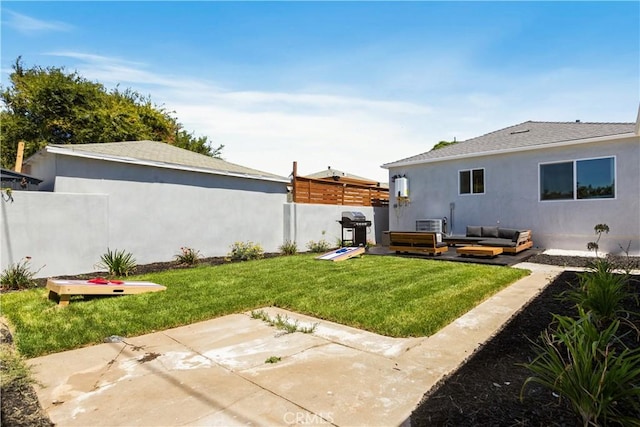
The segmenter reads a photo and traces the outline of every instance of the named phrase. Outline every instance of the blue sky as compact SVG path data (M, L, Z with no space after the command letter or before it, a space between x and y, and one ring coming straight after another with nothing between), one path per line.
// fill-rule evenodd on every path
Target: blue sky
M389 178L382 164L424 152L441 140L464 140L528 120L555 121L635 122L640 100L640 2L165 2L61 2L1 1L1 59L2 83L5 88L12 65L20 54L25 66L60 66L109 87L133 88L174 113L185 128L224 146L223 157L228 161L285 176L291 172L294 159L302 175L331 167L385 182Z

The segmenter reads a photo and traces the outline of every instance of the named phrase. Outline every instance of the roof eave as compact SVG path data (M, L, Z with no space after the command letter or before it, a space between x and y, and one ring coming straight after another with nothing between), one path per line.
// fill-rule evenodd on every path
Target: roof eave
M100 160L117 162L177 170L181 170L216 175L228 176L233 177L283 183L289 183L288 179L284 177L280 178L226 171L214 169L204 168L168 163L145 160L130 157L114 156L77 151L59 147L47 146L44 150L49 153Z
M388 170L392 168L442 162L456 160L500 154L505 154L528 151L533 151L543 149L591 143L631 138L639 136L633 132L629 133L582 139L540 144L529 146L518 147L498 150L487 151L436 158L394 162L381 165L380 167Z

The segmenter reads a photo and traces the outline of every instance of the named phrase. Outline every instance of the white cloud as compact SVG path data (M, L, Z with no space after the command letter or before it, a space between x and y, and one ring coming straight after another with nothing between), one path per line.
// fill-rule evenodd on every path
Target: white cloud
M323 93L272 92L222 89L215 83L147 71L144 64L84 53L59 51L49 54L79 60L76 69L84 78L99 81L107 86L119 84L145 94L151 92L153 101L176 113L177 118L186 128L198 135L207 135L214 145L224 144L223 156L228 161L282 175L289 175L293 160L298 161L301 174L312 173L329 166L380 181L387 181L387 172L378 166L396 157L391 147L412 146L424 132L418 129L432 110L429 106L405 101L391 101ZM407 148L407 156L412 152Z
M476 70L447 75L447 88L441 91L428 88L416 92L410 99L377 99L371 96L359 96L353 91L320 90L294 91L239 90L221 87L217 82L153 71L144 63L74 52L56 52L52 55L78 60L76 68L83 77L99 81L109 87L118 84L152 96L152 101L174 112L186 129L208 137L214 145L224 144L223 157L231 162L285 176L292 172L292 161L298 161L299 174L309 174L330 167L380 181L387 181L389 175L380 165L425 152L440 140L464 140L528 120L569 121L633 121L637 110L637 102L632 93L638 93L638 77L611 74L610 70L579 70L566 68L531 74L506 75L496 71ZM472 73L474 85L470 88L468 82ZM455 87L455 80L460 81L460 89ZM632 94L621 100L620 94Z
M15 29L21 33L30 35L53 31L56 32L67 32L72 30L73 26L63 22L57 21L44 21L22 14L14 12L9 10L5 10L9 19L3 22L3 24Z

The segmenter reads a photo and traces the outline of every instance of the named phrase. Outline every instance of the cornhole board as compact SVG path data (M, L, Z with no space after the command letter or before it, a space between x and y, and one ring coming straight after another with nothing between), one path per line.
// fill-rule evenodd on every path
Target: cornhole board
M340 261L345 260L362 254L366 251L364 247L346 247L334 250L333 250L315 258L315 259L320 260Z
M46 287L49 291L49 299L58 301L58 306L65 306L69 304L70 297L73 295L115 295L138 294L142 293L164 291L167 287L150 282L130 281L113 281L103 280L104 283L93 283L88 280L60 280L48 279Z

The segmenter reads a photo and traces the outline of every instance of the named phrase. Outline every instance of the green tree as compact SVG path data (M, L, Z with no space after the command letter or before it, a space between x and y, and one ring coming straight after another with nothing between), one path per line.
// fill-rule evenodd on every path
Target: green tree
M457 143L457 141L445 141L443 140L434 145L432 149L430 150L432 151Z
M206 136L198 137L185 130L175 117L163 108L153 104L150 97L146 97L130 89L122 90L118 88L109 91L100 83L88 81L76 72L66 72L63 68L51 67L44 68L37 66L25 68L18 56L10 76L10 86L1 90L2 109L0 113L0 160L3 167L12 168L15 163L18 141L25 141L25 159L49 144L76 144L142 140L152 140L165 142L199 153L220 158L223 145L212 148Z

